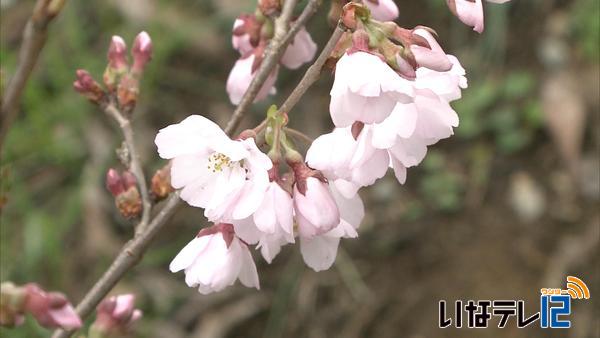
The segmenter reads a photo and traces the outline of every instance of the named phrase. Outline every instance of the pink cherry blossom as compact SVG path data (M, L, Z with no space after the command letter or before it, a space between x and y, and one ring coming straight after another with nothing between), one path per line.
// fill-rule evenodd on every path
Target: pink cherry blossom
M426 39L429 44L430 48L425 47L414 44L409 47L414 56L416 61L420 67L424 67L436 71L442 72L449 71L452 67L452 63L446 54L431 33L426 29L422 28L418 28L414 30L413 34L420 36Z
M350 128L337 128L331 133L322 135L313 142L307 153L306 160L310 167L321 170L339 192L347 198L354 197L360 187L371 185L378 179L384 176L389 166L389 156L386 150L377 149L371 145L370 130L367 126L355 140Z
M260 206L253 215L243 220L233 221L235 232L242 240L249 244L258 244L256 248L260 248L263 257L269 264L280 251L282 246L289 243L294 243L293 218L293 203L291 195L282 188L277 182L273 181L270 185Z
M251 36L247 33L242 34L238 35L234 32L244 26L244 18L237 18L234 23L233 28L234 33L232 35L232 44L235 49L238 50L241 55L244 55L252 51L254 48L251 43Z
M307 238L311 238L315 236L329 231L338 225L340 220L339 210L331 193L328 184L315 177L309 177L305 179L306 181L306 188L304 192L300 192L297 182L294 186L293 192L294 210L300 236Z
M233 104L237 105L247 90L253 78L255 73L253 69L253 65L255 60L255 54L251 54L237 60L228 77L226 87L230 100ZM257 95L255 101L259 101L265 99L270 94L274 94L276 91L274 87L277 77L278 70L277 68L270 74Z
M448 5L451 10L462 22L471 27L479 33L482 33L484 29L484 16L483 5L482 0L447 0ZM505 3L511 0L487 0L488 2L497 3Z
M458 116L448 102L461 97L461 90L467 86L464 69L453 55L446 55L452 64L452 69L444 72L422 67L417 69L415 81L401 79L413 87L413 100L409 102L397 102L388 116L379 123L365 124L356 121L352 127L337 128L331 133L323 135L316 139L308 150L306 160L312 168L320 170L342 195L348 198L354 196L361 187L371 185L378 179L384 176L389 166L393 169L396 177L401 184L406 181L406 169L419 164L426 155L427 147L453 134L453 130L459 123ZM432 50L441 50L437 44L431 43Z
M392 21L396 19L399 15L399 10L397 6L393 0L365 0L363 3L368 7L371 12L372 17L377 20L382 21Z
M316 271L322 271L330 268L335 260L339 244L341 238L354 238L358 237L357 229L364 218L364 207L362 201L358 195L348 199L344 197L332 187L331 192L338 207L340 215L340 222L335 228L325 233L310 237L305 237L300 234L300 248L303 259L308 266Z
M390 115L395 106L399 101L404 103L412 101L413 89L411 83L403 79L391 68L377 56L363 51L359 51L344 55L338 62L336 66L334 83L331 92L330 112L334 124L338 127L347 127L358 121L368 124L381 122Z
M219 224L200 232L198 236L186 245L173 260L169 267L171 272L185 271L185 282L190 287L197 287L200 294L207 294L220 291L229 286L234 284L237 279L245 286L259 289L259 280L255 264L247 245L235 235L232 224Z
M49 328L61 328L67 330L77 329L82 326L82 322L79 316L63 294L55 292L46 292L35 284L29 284L25 286L27 294L24 307L26 312L31 313L40 325Z
M281 59L281 63L286 67L290 69L296 69L313 59L317 50L317 46L312 39L305 27L302 27L295 36L293 41L288 46Z
M155 139L159 154L162 158L172 159L171 184L176 189L182 189L180 197L192 206L204 208L206 217L212 221L244 219L256 211L263 199L269 185L268 171L272 166L270 159L258 149L253 139L232 140L213 122L200 115L192 115L178 123L161 129Z
M135 322L136 322L141 318L143 314L141 310L135 308L135 296L132 294L122 294L124 295L113 296L106 299L101 302L97 309L96 319L90 330L108 336L124 334L130 331Z

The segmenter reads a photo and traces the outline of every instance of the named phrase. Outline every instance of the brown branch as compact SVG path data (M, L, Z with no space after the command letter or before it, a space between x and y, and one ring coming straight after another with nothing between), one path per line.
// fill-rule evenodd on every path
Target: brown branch
M65 0L38 0L35 6L31 17L27 23L23 33L23 40L19 55L18 63L14 74L8 83L2 98L1 107L0 142L0 148L3 146L6 135L19 112L19 102L27 82L35 66L46 41L49 23L56 17L64 5Z
M148 225L150 218L152 205L148 189L148 184L146 180L138 153L135 144L133 131L130 119L126 118L116 106L111 102L102 107L105 112L118 123L123 135L126 146L128 151L129 165L128 169L132 172L136 179L139 187L142 200L143 211L141 220L135 229L136 235L141 233Z
M296 34L305 24L308 20L317 10L321 3L321 0L310 0L299 17L294 22L288 30L289 23L293 9L296 3L296 0L287 0L284 4L282 14L275 24L275 35L271 41L259 68L250 84L248 89L235 110L225 129L226 132L231 132L235 130L241 121L242 117L253 102L268 77L279 61L280 57Z
M180 204L179 193L175 191L167 200L164 206L148 225L145 231L136 236L126 244L108 269L103 275L87 293L82 301L77 305L76 310L80 317L83 319L89 316L102 299L106 296L125 274L125 273L139 262L147 248L157 234L163 227L174 213ZM56 330L52 336L53 338L68 337L75 331L68 331Z

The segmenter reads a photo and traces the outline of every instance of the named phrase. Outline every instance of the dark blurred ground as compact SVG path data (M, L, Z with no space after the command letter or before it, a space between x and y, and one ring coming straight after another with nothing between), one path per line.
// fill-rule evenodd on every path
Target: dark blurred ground
M436 29L447 52L458 55L468 72L470 87L455 106L462 120L456 136L433 147L423 165L409 170L408 184L401 186L390 176L361 193L369 207L358 240L343 240L336 265L328 272L314 273L302 264L296 247L287 247L271 266L257 258L262 290L258 292L237 286L212 296L202 296L167 271L168 262L205 222L200 209L182 208L141 263L114 292L135 292L146 315L139 329L139 337L599 337L600 310L597 303L600 173L599 57L600 19L598 0L555 1L545 0L515 0L508 6L487 5L486 32L480 37L449 15L443 0L398 1L402 13L398 22L408 28L421 23ZM233 108L226 98L225 81L237 55L229 45L230 28L237 13L254 8L253 1L167 1L70 1L51 31L49 41L24 97L23 112L11 131L1 157L2 197L0 279L23 283L35 280L48 288L62 290L77 302L131 234L131 226L117 215L102 184L107 167L118 165L113 152L121 137L100 113L71 90L75 68L86 68L99 77L103 70L105 53L111 34L123 35L128 42L143 28L153 36L156 54L145 80L135 124L148 174L161 166L152 141L158 129L197 112L224 124ZM571 330L517 329L513 321L503 330L438 329L438 300L525 299L533 311L539 301L539 287L563 287L567 273L581 277L591 289L590 301L574 301ZM314 137L331 128L327 111L331 76L324 76L291 114L291 125ZM1 54L3 79L13 72L21 32L33 1L2 1ZM254 107L246 126L259 120L269 104L281 102L303 73L282 70L278 83L278 95ZM0 332L3 337L42 337L48 335L29 320L23 329ZM323 13L312 20L308 29L321 46L329 33Z

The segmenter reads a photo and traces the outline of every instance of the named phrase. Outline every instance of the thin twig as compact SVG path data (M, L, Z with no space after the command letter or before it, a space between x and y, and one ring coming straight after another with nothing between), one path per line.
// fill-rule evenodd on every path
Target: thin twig
M308 20L317 10L321 3L321 0L310 0L299 17L294 22L288 30L289 22L296 1L289 0L284 3L281 19L276 20L275 35L271 41L259 68L250 84L248 89L235 110L225 129L226 132L231 132L237 128L243 116L254 100L268 77L279 61L280 57L288 45L293 39L296 34L305 24Z
M152 204L148 190L148 186L137 150L135 145L134 134L130 120L124 116L118 108L111 102L104 106L104 111L118 123L121 130L128 150L129 164L129 169L135 177L140 190L143 208L141 221L140 221L135 230L136 235L137 235L144 231L147 226L150 219Z
M344 31L338 24L327 43L316 60L307 70L301 80L281 106L279 109L279 113L289 113L291 110L298 102L312 84L317 81L320 76L323 67L341 37Z
M35 66L47 39L47 35L49 23L56 17L64 5L65 0L38 0L34 8L32 16L27 23L23 33L23 40L19 55L18 63L14 74L8 83L2 98L1 107L0 142L0 148L2 147L6 136L19 111L19 105L22 94L28 80Z

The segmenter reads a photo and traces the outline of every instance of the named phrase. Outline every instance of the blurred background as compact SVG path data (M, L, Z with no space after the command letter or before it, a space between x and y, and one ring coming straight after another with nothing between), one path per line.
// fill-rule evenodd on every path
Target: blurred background
M358 240L343 240L334 267L317 274L303 264L297 246L287 246L270 266L255 253L262 291L235 286L215 295L203 296L185 285L182 274L172 275L167 264L206 222L200 209L183 207L159 236L141 263L120 282L113 293L134 292L145 314L136 334L140 337L347 337L599 337L598 260L600 175L599 84L600 1L594 0L515 0L505 6L486 4L486 31L480 36L451 16L443 0L397 1L401 14L397 22L408 28L421 24L435 28L446 51L458 56L468 73L469 87L454 105L462 120L455 136L431 147L423 164L409 170L407 184L399 185L392 174L360 193L368 207ZM77 303L132 234L132 226L115 211L111 194L103 188L106 169L119 166L114 150L120 143L120 133L104 115L72 90L75 69L86 68L100 80L106 62L104 56L112 34L122 35L129 44L141 29L150 32L156 52L144 79L134 124L148 176L165 163L157 157L153 140L157 130L193 113L202 114L224 125L233 110L224 89L227 76L238 55L230 45L230 32L235 16L254 9L253 0L182 0L68 1L59 18L51 26L49 39L23 97L22 112L10 131L1 154L0 279L22 284L34 280L50 290L61 290ZM567 273L581 277L591 289L590 301L574 301L571 330L540 330L539 325L517 330L513 317L505 329L438 329L438 300L524 299L529 315L539 310L539 287L563 287ZM2 84L14 71L22 31L35 1L2 0L0 29ZM333 128L328 113L330 75L326 73L291 113L291 125L314 137ZM280 104L301 77L302 71L280 70L277 95L253 106L243 125L248 128L261 120L269 104ZM329 35L326 0L319 14L310 21L308 29L321 47ZM13 330L0 329L2 337L44 337L50 334L29 319L23 327Z

